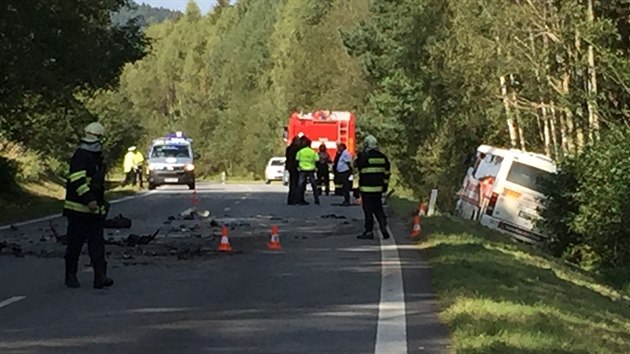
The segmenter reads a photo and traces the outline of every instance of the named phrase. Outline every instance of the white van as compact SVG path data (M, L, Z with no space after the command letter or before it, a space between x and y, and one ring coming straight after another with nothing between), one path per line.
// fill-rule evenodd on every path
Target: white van
M502 149L482 144L477 150L474 160L469 168L458 196L455 214L468 219L479 221L482 225L492 228L526 242L539 243L543 241L545 237L535 226L535 222L540 218L538 210L545 196L540 191L540 179L555 174L557 170L555 162L546 156L514 149Z

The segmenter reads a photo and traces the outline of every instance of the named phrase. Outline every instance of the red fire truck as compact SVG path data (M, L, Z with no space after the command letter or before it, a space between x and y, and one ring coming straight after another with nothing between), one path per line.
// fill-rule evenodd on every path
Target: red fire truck
M304 135L312 140L311 148L318 150L322 142L327 148L328 152L333 159L336 155L337 151L336 143L345 143L350 153L354 156L356 147L355 138L355 118L354 114L350 112L330 111L321 110L306 114L294 112L289 119L288 125L285 129L284 141L289 143L293 137L300 135Z

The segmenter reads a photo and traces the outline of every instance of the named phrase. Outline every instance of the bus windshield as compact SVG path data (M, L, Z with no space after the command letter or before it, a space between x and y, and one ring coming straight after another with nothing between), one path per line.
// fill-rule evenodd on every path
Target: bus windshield
M552 173L543 170L538 168L515 161L514 161L507 176L506 180L510 182L538 192L541 190L541 180L552 177Z
M190 154L189 149L187 145L157 145L153 147L151 155L152 158L190 158Z

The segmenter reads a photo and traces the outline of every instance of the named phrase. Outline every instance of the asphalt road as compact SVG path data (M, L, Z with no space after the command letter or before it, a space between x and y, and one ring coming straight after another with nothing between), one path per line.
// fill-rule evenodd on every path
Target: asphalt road
M50 224L61 234L66 232L63 218L38 222L0 231L0 240L21 246L19 253L5 249L0 257L0 353L376 353L448 353L448 333L437 321L435 299L430 288L429 272L420 252L407 238L408 227L391 220L394 241L362 241L355 238L362 230L361 207L337 207L338 197L323 197L322 205L290 207L285 204L287 190L279 185L227 185L207 184L198 186L197 195L198 205L193 205L191 192L177 187L162 189L114 204L110 216L121 213L135 221L131 230L106 230L109 241L125 240L129 234L152 234L159 229L157 238L148 245L131 247L108 245L110 275L116 282L110 290L91 289L92 274L87 255L81 257L80 289L66 289L63 284L63 246L53 239ZM229 236L234 252L230 254L215 251L220 238L218 225L229 225ZM179 213L192 206L212 213L208 219L180 220ZM266 250L272 224L278 225L283 251Z

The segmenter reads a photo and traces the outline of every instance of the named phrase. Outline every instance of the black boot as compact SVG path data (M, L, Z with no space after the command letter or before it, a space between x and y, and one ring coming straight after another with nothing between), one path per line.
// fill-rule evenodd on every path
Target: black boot
M374 239L374 235L373 232L364 232L364 233L358 236L357 235L357 239L370 239L368 240Z
M70 288L79 288L80 286L77 276L78 261L71 260L65 259L65 285Z
M99 261L93 265L94 271L94 280L93 287L96 289L103 289L101 288L112 286L114 282L112 279L108 278L106 273L107 267L107 263L103 261Z

